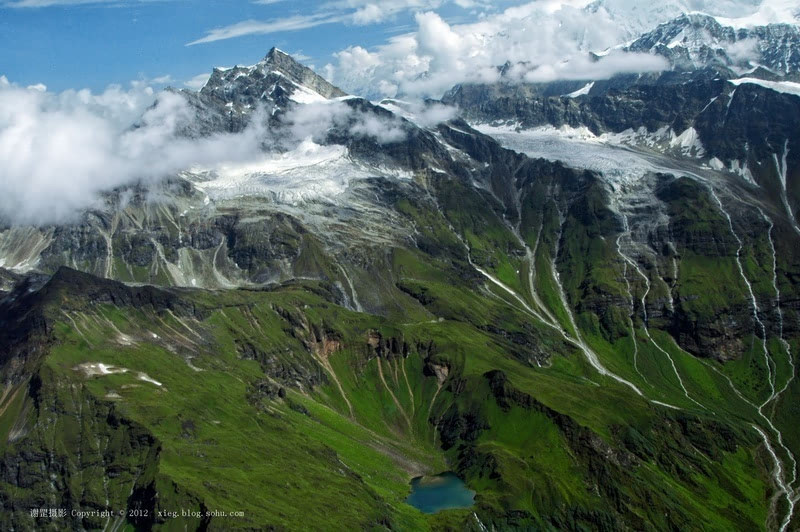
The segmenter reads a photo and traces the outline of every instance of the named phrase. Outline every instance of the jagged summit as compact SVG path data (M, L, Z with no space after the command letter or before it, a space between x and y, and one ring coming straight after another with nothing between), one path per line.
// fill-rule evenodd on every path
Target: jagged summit
M220 130L241 131L249 121L249 117L257 108L262 108L272 115L295 104L319 102L347 96L345 92L330 83L312 70L277 48L272 48L262 61L250 66L235 66L231 68L215 68L205 86L198 92L184 91L185 96L197 111L198 122L204 124L196 135Z
M273 47L267 54L261 64L275 72L278 72L284 75L294 82L309 88L320 94L327 99L346 96L346 93L323 78L311 69L300 63L293 58L288 54L277 48Z
M259 85L280 83L281 76L289 83L282 83L287 92L292 93L299 89L305 92L312 92L323 98L328 99L347 96L345 92L330 83L311 69L303 65L286 53L273 46L263 60L251 66L235 66L231 68L215 68L207 84L201 89L201 93L208 93L216 91L222 86L228 93L240 92L243 87L248 87L254 82ZM263 90L261 96L265 95Z

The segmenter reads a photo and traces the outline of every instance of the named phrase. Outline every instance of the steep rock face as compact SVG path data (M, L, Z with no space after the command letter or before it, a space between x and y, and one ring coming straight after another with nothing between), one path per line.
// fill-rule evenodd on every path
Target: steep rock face
M328 82L309 68L297 62L284 52L276 48L272 48L268 53L264 60L264 70L270 68L281 73L295 83L312 90L327 99L337 98L346 96L345 92Z
M681 132L690 123L692 118L704 108L713 97L725 90L725 82L719 79L710 79L715 71L686 74L666 73L654 78L621 76L606 83L596 83L585 97L571 98L563 95L530 97L531 92L540 93L541 89L531 89L525 84L504 83L488 87L480 85L457 85L442 98L445 103L457 105L471 122L504 122L516 124L525 129L545 125L579 127L586 127L597 134L607 131L617 132L644 127L653 132L666 124ZM483 99L488 91L499 95L487 100Z
M784 214L797 226L797 213L800 206L800 181L797 177L800 173L800 140L793 132L794 117L800 116L800 96L779 92L751 83L745 83L726 90L727 96L721 95L703 112L696 117L694 123L703 144L709 153L724 161L740 161L739 165L730 164L729 169L737 165L750 171L753 181L763 188L770 199L783 207Z
M753 322L750 302L744 293L730 294L716 299L713 303L700 285L690 278L681 279L679 274L671 293L673 305L665 326L685 350L699 357L715 358L723 361L740 358L747 349L743 339L752 334L756 334L757 324ZM698 260L709 260L729 264L737 253L738 243L725 218L703 186L688 179L666 180L655 192L658 199L664 202L669 219L669 244L688 267ZM750 223L760 223L751 218ZM654 246L663 245L656 241Z
M627 304L624 294L616 284L589 274L599 259L596 242L617 235L619 222L614 212L609 208L610 198L603 179L599 173L570 168L561 163L540 159L528 159L503 148L497 143L471 129L465 122L455 122L454 127L440 126L441 135L452 145L468 153L477 161L483 163L488 174L484 179L485 185L504 209L496 214L507 222L506 228L518 232L518 240L497 243L508 255L521 258L535 249L551 260L556 271L568 272L564 282L565 296L578 312L596 316L602 334L609 338L616 338L627 333L621 331L618 322L625 319L622 310ZM497 268L496 258L476 251L472 255L476 263ZM546 360L547 356L534 347L532 357L536 360Z

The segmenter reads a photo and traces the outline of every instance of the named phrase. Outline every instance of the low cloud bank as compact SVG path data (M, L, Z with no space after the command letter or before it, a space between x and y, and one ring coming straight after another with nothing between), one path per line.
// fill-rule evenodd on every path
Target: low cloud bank
M191 168L212 168L251 163L270 155L264 150L293 150L303 141L323 142L328 131L335 128L353 137L370 137L382 145L405 140L408 126L398 116L362 111L344 101L328 101L295 106L282 116L278 131L270 130L266 113L255 109L247 128L239 133L220 133L200 138L190 138L182 134L195 119L194 111L181 94L169 91L157 92L139 83L127 89L114 86L99 94L86 91L47 92L44 87L18 87L2 77L0 81L0 222L22 225L43 225L73 221L83 210L98 206L103 192L134 183L152 184ZM452 110L440 107L418 109L423 126L450 118Z
M469 24L450 24L434 11L421 12L416 15L416 31L390 38L386 43L371 50L358 46L352 46L335 54L337 61L326 66L325 75L348 91L373 98L388 97L439 97L455 84L463 82L495 82L501 78L497 67L508 63L518 66L513 70L517 78L505 78L510 81L550 81L558 79L607 79L618 73L658 72L670 67L665 59L647 54L636 54L613 51L596 61L590 60L590 52L612 49L623 41L628 30L602 9L593 11L584 9L586 1L566 2L541 1L510 8L502 12L485 16L477 22Z
M330 129L339 129L354 137L367 137L372 138L380 144L389 144L402 141L406 138L407 132L398 116L385 117L368 112L361 112L342 101L330 101L313 103L299 106L291 110L283 118L283 122L290 133L287 138L290 144L295 144L302 140L311 139L317 142L322 142ZM281 143L286 145L286 139Z
M97 202L101 192L136 182L152 183L194 165L244 159L258 152L264 132L258 120L241 135L222 134L200 139L179 138L177 132L193 117L183 97L169 92L154 93L149 87L133 86L128 91L114 86L100 95L85 91L69 91L59 94L14 86L3 78L0 85L0 218L18 224L38 225L70 221L83 209L90 208Z

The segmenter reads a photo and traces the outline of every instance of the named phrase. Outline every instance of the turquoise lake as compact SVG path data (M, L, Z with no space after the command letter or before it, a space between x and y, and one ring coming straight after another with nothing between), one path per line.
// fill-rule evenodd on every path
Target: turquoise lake
M444 473L436 476L418 477L411 481L412 493L407 497L406 502L425 513L431 514L448 509L470 508L474 502L475 492L467 488L463 481L452 473Z

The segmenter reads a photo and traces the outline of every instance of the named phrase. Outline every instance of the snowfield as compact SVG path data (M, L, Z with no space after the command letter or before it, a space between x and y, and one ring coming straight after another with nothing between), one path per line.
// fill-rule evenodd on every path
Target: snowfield
M729 80L729 82L737 86L744 84L752 84L761 86L782 93L800 96L800 83L785 81L768 81L755 78L744 78Z

